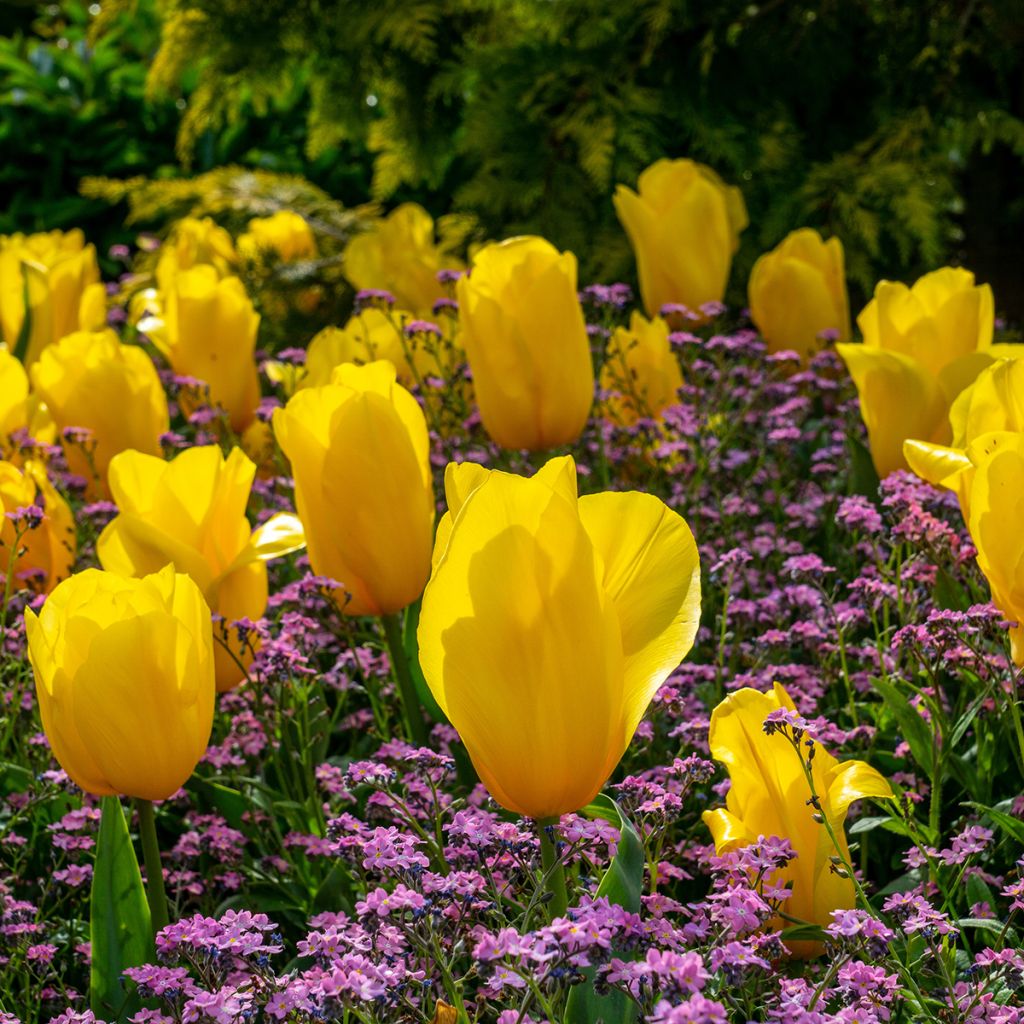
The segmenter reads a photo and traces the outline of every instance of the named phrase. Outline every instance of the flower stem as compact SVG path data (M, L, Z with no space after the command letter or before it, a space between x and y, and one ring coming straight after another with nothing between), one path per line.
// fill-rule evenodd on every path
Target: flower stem
M558 818L551 818L536 821L541 852L543 873L543 883L552 896L548 906L550 918L564 916L568 906L568 899L563 865L556 848L554 839Z
M137 797L135 803L139 821L139 830L147 878L146 887L154 938L169 922L168 908L163 876L163 869L157 837L153 807L151 801Z
M401 622L397 613L380 616L390 656L393 672L398 686L408 737L410 741L421 747L426 746L428 741L426 728L420 710L419 700L417 696L403 642Z

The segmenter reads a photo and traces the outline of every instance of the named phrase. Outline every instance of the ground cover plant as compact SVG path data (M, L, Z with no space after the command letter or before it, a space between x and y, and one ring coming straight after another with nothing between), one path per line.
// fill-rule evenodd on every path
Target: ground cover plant
M123 272L102 282L95 250L78 231L0 239L0 567L0 680L0 1022L567 1021L1015 1022L1023 1019L1024 797L1020 667L1024 660L1024 366L990 289L964 268L938 267L911 285L882 281L852 324L840 241L801 229L756 262L743 310L721 302L747 215L742 192L700 163L663 159L617 189L613 205L635 255L638 286L579 282L576 257L533 235L463 249L438 239L428 213L411 203L337 227L283 208L243 223L185 216L164 236L105 253ZM332 317L347 286L355 308L310 338L294 326L319 310Z

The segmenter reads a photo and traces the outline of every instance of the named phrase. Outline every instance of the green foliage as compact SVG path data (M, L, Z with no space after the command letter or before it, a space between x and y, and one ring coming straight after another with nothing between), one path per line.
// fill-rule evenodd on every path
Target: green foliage
M383 201L416 197L440 214L450 205L476 214L490 236L535 230L582 255L585 277L610 278L628 273L632 262L608 199L615 182L633 184L642 168L662 156L693 155L743 187L752 214L734 280L744 281L754 257L804 223L839 235L847 243L852 279L865 291L881 276L908 277L955 255L961 240L961 176L975 153L996 147L1024 155L1024 122L1013 80L1017 49L1013 0L986 0L966 6L952 0L897 5L885 0L751 4L745 0L696 5L680 0L553 2L549 0L389 0L371 5L328 0L158 0L165 19L162 42L148 81L152 97L179 93L184 72L200 69L177 139L181 156L193 159L208 134L235 131L253 111L269 110L283 90L303 88L309 102L305 141L309 161L347 150L372 159L372 197Z

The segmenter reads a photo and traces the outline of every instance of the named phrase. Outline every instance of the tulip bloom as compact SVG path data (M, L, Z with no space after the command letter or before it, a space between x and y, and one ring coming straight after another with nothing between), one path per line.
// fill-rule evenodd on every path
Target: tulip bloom
M575 465L570 456L553 459L528 480L468 463L448 465L445 482L449 510L438 526L432 577L424 593L418 632L421 666L431 692L461 737L484 784L502 806L539 820L578 810L592 800L620 760L655 692L692 646L700 618L700 574L696 544L685 521L652 494L607 493L577 498Z
M851 334L842 242L834 237L824 242L817 231L805 228L790 233L774 250L761 256L754 265L748 284L749 302L752 320L764 339L770 352L794 350L807 362L823 348L822 331L835 330L839 342L847 342Z
M114 455L129 448L151 454L161 453L160 437L170 429L166 397L154 365L143 348L121 344L112 330L94 333L78 332L45 349L31 373L34 389L46 403L59 429L84 428L92 435L87 443L66 439L63 446L69 467L88 481L87 494L105 497L107 468Z
M153 341L167 358L176 373L193 377L208 384L210 403L225 410L232 430L240 435L253 422L260 399L259 383L254 354L260 318L237 277L219 278L212 267L203 265L178 273L172 288L165 296L162 325L152 332Z
M0 240L0 334L10 350L15 350L27 311L30 317L28 347L24 359L25 366L29 367L38 359L43 349L75 331L101 327L102 323L95 323L96 286L102 290L94 245L85 244L83 232L76 229L66 233L57 231L26 236L16 235ZM85 319L81 315L84 304L86 311ZM28 310L25 303L27 291Z
M70 507L48 480L43 467L31 463L22 470L8 462L0 462L0 593L4 590L7 572L12 574L13 591L23 587L38 593L47 593L70 574L75 558L77 543L74 519ZM21 510L27 510L35 505L42 511L38 520L17 522L14 517Z
M435 301L447 293L436 276L443 269L462 269L462 264L434 242L434 221L423 208L413 203L406 203L396 208L386 217L376 222L367 230L355 236L347 245L343 255L344 274L355 289L381 289L390 292L395 298L397 305L422 316L430 316Z
M923 276L909 289L903 284L882 281L876 288L874 297L857 318L865 343L837 345L856 385L875 467L881 478L907 466L903 451L903 442L910 438L946 445L950 439L948 416L953 399L992 361L989 353L993 330L993 297L988 285L975 286L973 273L948 267Z
M404 386L411 386L414 380L411 366L402 345L401 327L402 321L411 319L411 315L396 310L388 313L376 308L368 308L353 315L343 327L325 327L310 342L304 367L297 388L319 387L329 384L335 368L345 363L364 364L378 360L386 360L395 366L398 381Z
M14 458L17 440L14 436L18 431L26 431L30 439L49 444L56 439L56 427L49 412L36 396L30 394L28 374L18 359L5 349L0 346L0 455Z
M712 169L688 159L661 159L643 171L638 180L638 193L620 183L616 189L613 201L619 219L627 233L635 255L642 299L649 316L657 316L664 304L681 303L697 312L704 303L721 301L727 285L732 258L739 245L739 235L749 222L741 191L725 184Z
M109 487L120 512L103 530L97 542L97 553L103 569L127 576L143 577L172 562L177 572L188 574L198 584L211 611L221 618L214 631L217 690L226 691L241 683L252 656L252 647L240 642L229 624L244 618L258 620L266 609L268 590L265 560L297 550L303 545L302 531L296 517L279 513L254 532L244 516L257 466L236 447L225 460L218 446L187 448L170 462L131 450L115 456L109 467Z
M238 258L231 235L209 217L200 218L185 217L175 223L169 239L161 245L156 272L157 285L160 291L166 293L172 288L179 272L201 265L211 266L220 278L229 276L237 264Z
M970 522L970 493L973 485L974 468L967 451L972 443L986 434L997 432L1024 433L1024 360L999 359L988 367L953 401L949 416L953 445L947 446L916 440L907 440L904 444L904 454L912 471L929 482L957 492L965 521ZM988 351L1000 353L1018 346L994 346Z
M354 615L389 615L417 600L429 575L434 505L428 434L423 412L411 394L396 383L394 366L384 360L361 366L347 364L335 369L331 384L300 391L274 414L274 430L282 450L291 462L298 515L304 527L310 563L315 573L334 579L341 585L335 596L343 613Z
M289 210L281 210L268 217L251 219L248 224L248 232L239 238L239 251L268 249L276 253L283 262L317 258L317 248L315 239L308 223L301 215Z
M985 434L970 444L967 453L973 467L969 496L969 530L977 552L978 564L990 584L993 602L1010 622L1018 623L1010 631L1013 661L1020 667L1024 667L1024 533L1021 529L1021 509L1024 505L1024 433L1003 432Z
M860 760L839 762L818 744L811 765L816 796L840 847L837 851L824 825L813 821L814 808L808 805L811 794L800 757L783 734L765 732L764 723L769 714L780 709L796 711L791 698L778 682L770 694L743 687L716 706L711 719L709 741L712 756L727 767L731 783L724 809L705 811L702 818L712 832L717 855L755 843L761 836L787 839L797 856L772 881L778 884L791 883L791 894L780 909L789 916L824 927L832 922L831 911L855 907L854 882L833 872L830 858L837 854L850 861L843 827L850 803L865 798L892 799L889 783L873 768ZM817 953L815 943L793 943L794 953Z
M195 582L168 566L156 574L137 580L90 568L60 583L37 614L25 611L26 632L42 724L56 759L74 782L85 791L98 796L121 794L150 801L169 798L185 783L206 749L211 731L215 691L210 612Z
M670 345L668 323L658 316L649 321L635 310L631 315L629 328L617 327L609 340L600 378L601 389L612 393L606 404L607 414L614 423L629 426L644 418L656 420L664 409L678 403L678 391L684 384L678 361Z
M483 424L491 438L504 448L543 451L576 441L585 426L593 398L594 378L585 323L577 295L577 262L572 252L561 253L542 238L529 236L489 245L475 255L472 272L456 283L463 339Z

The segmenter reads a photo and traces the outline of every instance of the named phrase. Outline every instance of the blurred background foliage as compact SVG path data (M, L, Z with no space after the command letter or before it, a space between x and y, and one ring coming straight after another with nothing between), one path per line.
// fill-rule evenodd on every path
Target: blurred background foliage
M82 177L153 178L140 226L159 228L176 207L172 179L227 165L305 177L341 207L418 200L436 216L457 210L476 216L479 239L535 231L580 255L582 280L630 279L633 261L609 200L616 182L634 185L641 169L662 156L692 156L743 188L752 221L735 262L732 298L742 302L747 273L755 258L795 227L809 225L843 238L855 304L883 277L907 280L946 261L962 262L994 285L999 307L1018 319L1023 315L1024 217L1024 2L1020 0L712 0L374 0L103 0L90 6L67 0L49 5L5 3L0 14L0 188L5 193L0 232L80 224L102 245L120 237L129 189L92 182L85 198L77 192ZM244 190L233 197L235 213L249 210Z

